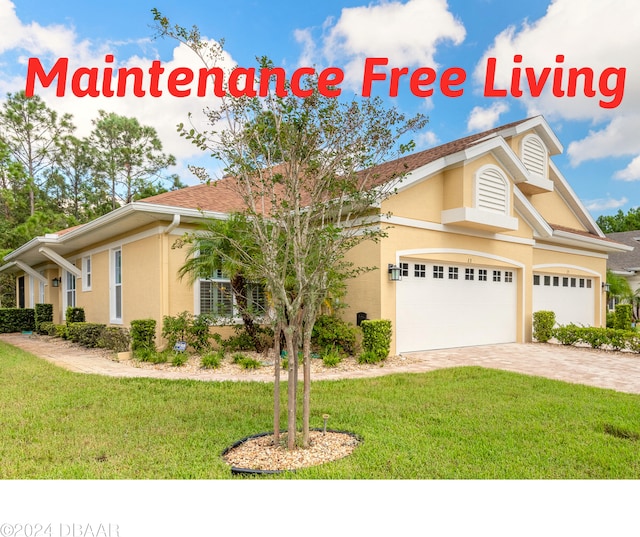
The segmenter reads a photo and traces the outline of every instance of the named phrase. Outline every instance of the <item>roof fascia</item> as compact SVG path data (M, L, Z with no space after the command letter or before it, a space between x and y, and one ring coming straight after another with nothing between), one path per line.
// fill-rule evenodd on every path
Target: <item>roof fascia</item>
M544 142L551 155L561 154L563 151L563 146L543 116L536 116L511 127L493 133L486 138L489 139L494 136L509 137L521 134L532 129Z
M556 190L565 202L571 209L580 222L591 232L597 234L600 238L605 238L605 234L601 230L586 208L582 203L568 183L560 171L554 163L550 160L549 164L552 175L551 179L554 183Z
M620 243L613 243L609 241L594 237L587 237L560 230L554 230L551 242L570 245L577 245L609 252L623 252L632 251L633 247Z
M518 213L540 238L548 238L553 236L553 230L522 192L517 187L514 191L514 208Z

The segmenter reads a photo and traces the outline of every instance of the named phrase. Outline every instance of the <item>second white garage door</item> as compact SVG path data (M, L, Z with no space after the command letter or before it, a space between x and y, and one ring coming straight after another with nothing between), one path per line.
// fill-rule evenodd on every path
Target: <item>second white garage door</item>
M533 274L533 312L543 310L554 311L557 323L562 325L572 323L587 326L592 326L595 320L594 295L595 279L587 277L578 277L556 274Z
M401 352L511 342L516 342L517 304L517 272L511 268L480 266L465 266L420 260L402 259L403 280L396 283L396 322L397 352Z

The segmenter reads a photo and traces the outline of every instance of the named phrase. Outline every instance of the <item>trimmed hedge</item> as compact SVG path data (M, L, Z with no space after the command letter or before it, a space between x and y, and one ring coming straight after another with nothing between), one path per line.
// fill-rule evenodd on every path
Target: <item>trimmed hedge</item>
M106 326L107 325L96 323L76 322L68 324L68 339L85 347L94 348L99 346L99 341Z
M130 333L132 342L131 346L133 352L140 350L145 351L156 351L155 341L156 321L152 319L131 320L131 329Z
M628 350L632 352L640 353L640 334L632 330L626 330L598 327L583 327L573 324L569 324L554 329L553 333L555 338L563 345L574 345L580 343L587 344L595 349L602 348L600 349L609 348L613 350Z
M65 320L67 324L77 323L86 321L84 308L78 307L73 307L69 306L66 310Z
M131 342L131 338L129 332L126 328L113 326L107 326L102 332L98 340L98 345L100 348L104 348L112 350L116 352L124 352L129 350Z
M615 308L615 313L614 328L622 330L631 330L632 326L633 316L633 308L631 304L618 304Z
M349 355L353 355L357 352L358 340L358 328L334 315L322 315L317 318L312 331L312 343L322 351L336 347Z
M384 319L368 320L362 321L361 326L363 333L363 341L362 345L364 355L372 357L377 357L381 360L385 359L389 356L392 331L392 325L390 320Z
M546 342L553 337L553 329L555 325L555 312L542 310L533 313L533 337L539 342Z
M53 304L44 304L40 303L35 305L34 309L35 315L35 331L39 333L43 333L40 327L42 323L49 323L53 322Z
M34 309L16 308L0 308L0 333L9 333L35 330L35 313Z

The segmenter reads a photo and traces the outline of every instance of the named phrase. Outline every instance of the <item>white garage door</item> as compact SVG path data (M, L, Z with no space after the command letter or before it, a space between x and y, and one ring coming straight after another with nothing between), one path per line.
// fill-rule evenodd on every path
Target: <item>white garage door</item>
M398 352L511 342L516 342L517 302L517 272L511 268L459 265L436 262L402 259L403 279L396 283L396 331Z
M578 277L549 274L533 274L533 311L545 310L554 312L556 316L556 322L563 325L571 323L588 326L593 326L595 313L594 306L594 279L585 277Z

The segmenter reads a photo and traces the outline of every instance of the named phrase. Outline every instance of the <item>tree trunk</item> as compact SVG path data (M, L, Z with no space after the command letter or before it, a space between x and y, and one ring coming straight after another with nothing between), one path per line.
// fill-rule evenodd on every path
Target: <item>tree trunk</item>
M296 398L297 376L297 355L296 351L297 343L295 335L290 330L286 330L285 335L287 343L288 365L288 432L287 436L288 440L288 449L295 449L296 425L296 417L297 403Z
M280 340L281 330L279 322L274 333L274 426L274 444L278 446L280 439L280 362L281 356L280 358L281 349Z
M309 437L310 431L309 427L310 415L310 389L311 385L310 342L310 338L305 335L303 345L303 366L304 370L303 397L303 448L309 448Z

